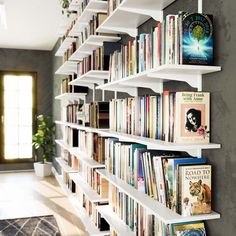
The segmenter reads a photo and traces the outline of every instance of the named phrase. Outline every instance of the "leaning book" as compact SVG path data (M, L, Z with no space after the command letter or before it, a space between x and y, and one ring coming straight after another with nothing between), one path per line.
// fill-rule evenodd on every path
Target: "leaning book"
M176 104L175 127L175 136L174 141L177 143L209 143L210 129L210 94L207 92L176 92Z
M179 206L180 214L184 216L198 215L200 214L211 213L211 182L212 168L210 164L206 164L202 165L181 165L178 167L179 187L178 202Z
M213 65L213 16L211 15L196 13L189 13L182 12L179 13L180 31L180 64L203 65Z

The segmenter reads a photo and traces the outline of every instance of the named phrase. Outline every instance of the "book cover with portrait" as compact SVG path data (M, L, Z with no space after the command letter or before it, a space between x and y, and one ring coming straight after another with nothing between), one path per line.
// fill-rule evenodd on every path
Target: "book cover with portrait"
M176 105L175 128L175 137L174 141L177 143L209 143L210 133L210 94L207 92L176 92Z

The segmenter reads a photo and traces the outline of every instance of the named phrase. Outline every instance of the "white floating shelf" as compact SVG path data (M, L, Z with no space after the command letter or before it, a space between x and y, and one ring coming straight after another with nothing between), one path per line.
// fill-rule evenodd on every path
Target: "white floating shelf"
M189 151L193 150L212 149L220 149L221 145L219 144L211 143L203 144L205 143L194 144L196 143L190 144L181 144L169 142L167 142L160 140L143 137L129 134L121 133L109 130L110 129L98 129L87 127L82 126L66 122L55 121L58 125L59 124L68 126L89 132L92 132L100 134L101 136L118 138L120 141L133 142L142 144L147 145L148 149L166 150L173 151Z
M63 37L66 33L68 28L71 24L74 19L74 16L71 17L63 16L60 23L59 28L57 32L57 34L61 37Z
M77 69L78 63L77 61L67 61L63 63L58 69L55 73L55 74L66 75L70 75L75 73L75 74L77 73Z
M78 49L73 53L69 59L70 60L81 60L85 57L92 53L92 51L102 46L104 42L116 42L120 40L121 39L120 37L110 36L94 35L90 35Z
M109 224L111 228L113 228L118 235L121 236L135 236L135 234L129 227L129 226L124 223L112 210L111 206L107 205L103 206L97 206L96 208Z
M89 216L85 209L81 206L80 207L79 201L75 194L74 194L64 185L62 180L62 176L58 174L54 168L52 168L52 171L59 184L63 190L64 192L68 197L70 201L76 212L76 214L82 222L87 232L92 236L105 236L109 235L110 232L108 231L101 231L95 226L93 221L92 220Z
M102 164L98 162L93 159L92 158L92 157L85 153L80 151L79 148L74 148L69 150L70 153L75 156L80 160L85 163L88 167L93 168L105 168L105 164Z
M60 95L59 95L55 97L55 99L62 100L76 100L80 99L85 100L85 98L87 94L88 93L65 93Z
M61 125L68 126L72 128L78 129L79 130L83 130L87 132L92 132L97 133L98 131L99 130L94 128L88 127L87 127L80 125L68 122L59 121L55 121L55 123Z
M166 150L173 151L186 151L200 149L217 149L221 148L221 145L219 144L210 143L206 144L202 143L198 144L192 143L194 144L181 144L169 142L167 142L160 140L143 137L134 135L116 132L108 130L98 130L98 133L105 136L110 137L114 137L119 138L120 141L123 141L134 142L142 144L147 145L148 149Z
M71 147L63 142L63 140L55 140L56 143L64 149L71 153L71 154L75 156L80 160L85 163L88 167L93 168L105 168L105 164L102 164L92 159L92 157L85 153L80 151L79 148L75 147Z
M95 0L91 0L85 8L81 15L78 18L75 24L72 28L70 32L69 31L69 36L78 36L79 34L83 29L89 22L94 14L101 12L106 13L107 11L107 1Z
M68 145L66 144L65 144L63 140L55 140L55 141L59 146L68 151L72 148Z
M66 37L58 49L55 55L56 56L63 56L64 54L71 45L72 43L76 41L76 38L68 37Z
M70 3L68 10L71 11L78 11L80 7L79 8L80 5L79 4L83 1L79 0L72 0Z
M126 33L134 37L137 35L137 27L141 25L151 17L158 21L162 21L162 17L163 15L162 10L167 6L175 0L162 0L158 1L154 0L124 0L111 14L102 24L98 27L97 32L112 33Z
M61 167L65 172L78 172L78 171L73 169L72 167L68 166L68 164L60 157L59 157L55 158L55 159Z
M102 197L91 188L91 186L83 180L81 175L78 173L70 173L69 175L71 180L72 179L75 182L86 196L87 196L90 201L94 203L99 202L108 202L108 198L104 198Z
M97 170L98 173L123 192L129 196L145 208L149 210L150 213L155 215L162 221L166 224L171 224L184 222L188 222L206 220L220 219L220 214L213 212L209 214L206 214L186 217L178 214L169 209L162 204L155 200L151 198L146 194L138 191L120 179L104 170Z
M139 73L119 80L113 81L95 88L100 89L114 91L122 91L126 88L127 92L133 88L142 87L151 89L156 92L162 92L162 83L169 81L180 81L188 83L191 86L200 90L201 90L201 82L202 78L201 75L220 71L222 67L216 66L211 66L189 65L162 65L157 68Z
M92 70L90 71L89 71L83 75L79 77L78 77L69 83L71 85L78 85L87 83L98 84L104 84L104 80L109 78L108 77L109 72L107 71Z

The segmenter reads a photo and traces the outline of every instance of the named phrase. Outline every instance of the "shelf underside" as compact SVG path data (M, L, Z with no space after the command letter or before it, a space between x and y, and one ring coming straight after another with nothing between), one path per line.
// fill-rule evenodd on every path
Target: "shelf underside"
M161 1L149 0L144 1L142 0L124 0L112 13L100 26L97 30L97 32L112 33L126 33L134 37L137 35L137 27L145 22L151 17L157 21L161 21L163 16L162 11L165 7L175 1L173 0L159 0Z
M133 90L131 89L139 87L144 88L149 88L156 92L162 92L162 82L175 81L186 82L191 86L200 90L201 85L202 75L219 71L221 70L221 67L215 66L210 66L188 65L162 65L155 69L150 69L152 70L142 72L119 80L113 81L103 85L98 86L97 89L107 90L112 91L126 91L128 92Z
M102 46L104 42L116 42L120 40L120 37L110 36L95 35L91 35L85 41L71 56L69 59L70 60L81 60L85 57L92 53L93 51L94 50Z
M92 70L79 77L69 83L70 85L74 85L87 84L85 83L92 84L104 84L104 80L109 78L108 77L109 72L107 71Z
M66 37L58 49L55 55L56 56L63 56L64 54L71 45L72 43L76 41L76 39L71 37Z
M75 73L77 73L78 62L76 61L67 61L63 63L58 69L55 73L55 74L62 75L71 75Z
M62 100L78 100L80 99L85 100L85 95L86 97L87 93L65 93L60 95L59 95L55 97L55 99Z

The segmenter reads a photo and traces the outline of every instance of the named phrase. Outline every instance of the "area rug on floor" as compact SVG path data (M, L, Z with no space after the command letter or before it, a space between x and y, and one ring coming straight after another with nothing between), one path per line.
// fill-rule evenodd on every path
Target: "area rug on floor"
M53 215L49 215L47 216L32 217L26 218L8 219L4 220L0 220L0 235L3 236L61 236L56 220Z

